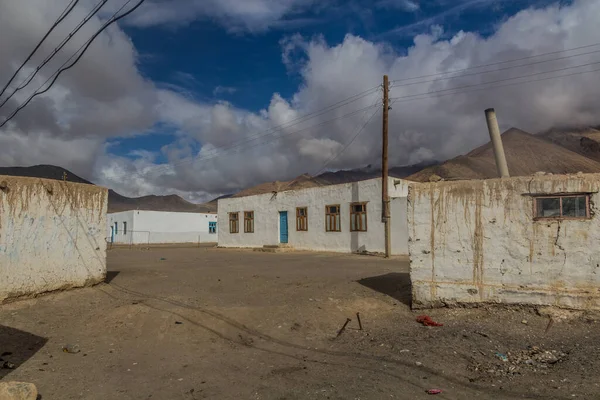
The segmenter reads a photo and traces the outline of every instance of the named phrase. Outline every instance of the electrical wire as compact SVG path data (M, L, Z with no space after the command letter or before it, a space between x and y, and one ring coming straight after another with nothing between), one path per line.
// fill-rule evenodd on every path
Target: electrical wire
M393 80L390 83L406 81L416 79L426 78L435 76L439 76L447 74L462 72L471 70L481 68L498 65L531 59L544 56L551 55L593 47L600 46L600 43L595 43L591 44L567 49L544 53L539 54L515 59L496 62L474 66L466 68L436 73L401 79Z
M590 63L582 64L574 66L566 67L549 71L538 72L524 75L485 82L470 85L466 85L453 88L449 88L440 90L421 93L417 94L396 97L393 99L404 99L426 95L432 93L440 93L449 91L462 89L484 85L514 80L531 77L535 76L540 75L563 71L588 66L600 64L600 61ZM570 75L564 75L567 76L572 76Z
M266 141L256 143L250 146L243 147L243 150L245 150L271 143L284 137L297 134L301 132L312 130L327 125L331 123L351 116L361 112L367 110L377 107L377 103L351 112L322 122L309 127L294 131L288 132ZM175 166L178 166L192 162L205 162L218 157L225 153L227 153L235 147L231 147L222 151L210 154L200 157L196 157L179 161L179 162L167 164L159 165L153 168L152 172L160 172L161 169L168 170ZM240 147L245 143L239 143L234 146L236 147Z
M35 70L30 73L28 77L23 80L7 98L0 103L0 108L6 104L16 93L24 89L33 79L37 74L70 40L104 5L109 0L101 0L75 28L63 40L53 51L50 55L45 58L43 62L36 67Z
M264 131L260 131L248 136L244 139L244 143L280 132L282 129L286 129L292 127L310 120L326 113L342 107L369 95L379 88L379 85L372 88L340 101L317 111L301 116L279 125L268 129ZM231 143L213 148L212 150L228 149L230 145L236 146L240 143Z
M475 72L448 77L436 78L436 79L414 82L402 84L392 85L391 84L390 88L397 87L403 87L416 85L426 83L431 83L445 80L449 80L463 77L479 75L497 72L511 69L524 67L556 61L561 60L568 59L581 56L593 54L600 53L600 50L593 51L582 53L574 55L545 60L514 66L505 67L487 71Z
M32 58L36 51L40 48L43 43L52 32L70 13L80 0L72 0L65 9L38 43L25 60L15 71L11 77L8 81L0 91L0 97L3 95L11 83L30 59Z
M432 98L436 98L451 95L461 94L490 89L495 88L499 88L544 81L548 80L573 76L596 72L600 72L600 68L592 70L575 72L568 74L537 79L520 82L514 82L502 85L491 86L487 87L455 92L432 96L431 94L436 94L444 91L436 91L419 94L424 97L416 98L405 98L410 96L405 96L390 98L400 103L421 100ZM483 85L488 83L483 83Z
M376 109L371 115L364 123L356 133L338 154L333 156L325 162L321 169L313 176L318 176L322 174L327 168L329 164L339 158L354 142L361 134L372 119L377 113L381 109ZM376 104L377 106L380 104Z
M130 14L143 4L145 0L141 0L132 8L123 14L115 18L115 16L132 0L128 0L120 9L116 11L110 19L75 53L64 63L61 68L52 75L20 106L0 125L0 129L13 118L17 115L17 113L25 107L33 98L46 92L50 89L59 77L61 73L73 67L82 57L97 36L104 31L107 27ZM52 77L53 76L55 77L45 90L39 91ZM80 50L81 52L77 58L67 66L65 66Z

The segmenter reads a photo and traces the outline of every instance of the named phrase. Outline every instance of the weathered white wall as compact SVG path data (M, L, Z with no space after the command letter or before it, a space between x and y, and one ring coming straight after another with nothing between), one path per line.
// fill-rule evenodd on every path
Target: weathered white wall
M304 250L347 252L365 251L376 252L384 252L384 229L381 220L381 178L351 183L290 191L235 198L219 199L218 204L218 214L220 223L219 246L226 247L259 247L279 244L279 211L288 211L288 244L294 248ZM392 199L392 254L407 254L407 244L406 207ZM367 232L350 232L350 203L367 201ZM325 205L340 204L340 214L341 232L325 232ZM391 197L407 196L408 182L390 178L389 189ZM296 207L307 207L308 217L308 231L296 231ZM244 233L244 211L254 211L254 233ZM229 233L229 212L239 212L239 233Z
M103 281L106 274L106 243L105 238L107 195L107 189L96 186L35 178L0 176L0 183L6 183L6 188L0 191L0 302L10 298L31 295L54 290L87 285Z
M113 223L118 222L118 232L114 237L114 243L128 244L169 243L194 243L217 242L219 228L217 223L217 234L209 234L209 221L217 222L217 214L136 210L122 212L108 214L108 221L107 234L110 238L111 228L115 228ZM127 222L127 234L123 229L123 222Z
M499 302L506 303L541 304L583 309L600 309L600 228L597 205L600 201L600 174L580 174L567 176L537 176L487 180L410 184L408 203L409 245L413 302L414 307L432 306L447 303ZM590 192L592 218L588 220L533 220L533 194L581 193Z

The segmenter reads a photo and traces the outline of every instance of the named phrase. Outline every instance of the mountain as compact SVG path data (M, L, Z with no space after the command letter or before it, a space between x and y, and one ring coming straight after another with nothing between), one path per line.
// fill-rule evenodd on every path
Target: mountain
M216 212L216 204L195 204L187 201L176 195L157 196L153 195L132 198L124 196L110 189L108 195L108 212L115 212L131 210L177 211L182 212ZM0 175L19 176L24 176L60 180L65 180L71 182L89 184L94 184L86 180L63 168L51 165L37 165L29 167L0 167Z
M369 165L363 168L347 170L341 170L333 172L326 172L318 176L317 178L330 184L339 184L381 177L381 168ZM398 166L389 168L388 173L390 177L401 178L405 178L425 168L436 165L438 163L431 162L405 166Z
M539 171L557 174L562 174L582 172L600 172L600 153L582 149L578 152L573 151L568 148L573 146L563 146L557 143L566 143L570 141L568 132L554 132L554 141L551 140L552 135L534 135L512 127L501 135L509 170L511 176L527 176ZM435 175L447 180L493 178L498 176L491 141L465 155L459 156L436 166L430 167L411 175L406 179L423 182ZM589 155L583 155L584 151L589 151Z
M381 177L381 168L370 165L365 167L348 170L341 170L333 172L326 172L314 177L307 174L303 174L289 181L276 181L263 183L243 190L230 197L240 197L291 190L304 189L314 187L318 187L353 182ZM393 167L389 169L389 177L404 178L427 167L438 164L428 163L423 163L409 166Z
M553 129L536 135L514 128L508 130L502 134L502 138L508 165L511 176L525 176L541 171L557 174L584 172L600 172L600 127ZM146 210L192 212L216 212L218 198L237 197L345 183L369 179L381 176L381 169L377 166L368 165L362 168L323 173L315 177L305 174L289 181L266 182L243 190L235 194L225 195L203 204L193 204L176 195L157 196L153 195L131 198L109 190L108 212L115 212L135 209ZM487 143L466 154L441 163L423 163L409 166L391 167L388 174L393 177L423 182L441 178L448 180L493 178L498 176L491 142ZM0 167L0 175L28 176L62 180L66 173L66 180L79 183L93 184L63 168L50 165L38 165L30 167Z
M583 128L573 128L553 129L540 133L539 136L577 153L600 162L600 127L585 127Z

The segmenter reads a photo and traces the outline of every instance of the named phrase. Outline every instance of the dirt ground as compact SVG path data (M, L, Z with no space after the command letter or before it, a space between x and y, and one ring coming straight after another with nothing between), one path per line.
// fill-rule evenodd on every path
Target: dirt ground
M407 260L397 259L388 260L371 256L295 253L273 254L210 248L166 248L148 249L112 249L108 254L109 272L105 285L62 292L0 306L0 367L6 362L14 364L15 369L0 368L0 379L35 382L43 399L352 399L499 399L530 398L547 399L600 398L600 332L594 315L555 315L549 327L549 316L528 308L501 308L440 309L416 312L410 311L410 288ZM426 327L416 322L416 316L426 313L443 327ZM344 332L335 338L346 318L352 319ZM433 396L425 393L429 389L441 389L443 393ZM355 313L359 312L364 330L359 330ZM64 345L70 345L73 353L63 352Z

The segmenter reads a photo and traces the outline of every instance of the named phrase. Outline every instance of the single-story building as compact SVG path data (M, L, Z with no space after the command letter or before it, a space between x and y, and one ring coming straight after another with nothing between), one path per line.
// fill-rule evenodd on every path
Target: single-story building
M169 212L162 211L132 210L108 214L107 223L108 241L112 243L125 244L155 244L178 243L205 243L218 242L217 215L212 213Z
M4 300L56 290L89 285L103 281L106 275L106 252L105 231L108 190L98 186L37 178L6 176L0 176L0 304Z
M484 180L414 183L409 186L408 209L409 248L413 306L417 308L447 304L485 302L548 305L579 309L600 309L600 224L598 210L600 202L600 174L580 174L573 175L556 175L538 174L531 176Z
M296 249L305 250L344 252L385 252L384 225L382 221L382 191L381 178L357 182L277 192L241 197L233 197L218 200L218 216L222 224L218 242L220 247L254 247L275 246L284 244ZM400 179L389 178L390 211L391 217L391 254L407 254L407 234L406 199L408 182Z

